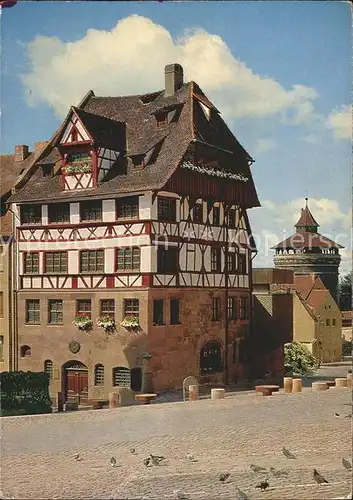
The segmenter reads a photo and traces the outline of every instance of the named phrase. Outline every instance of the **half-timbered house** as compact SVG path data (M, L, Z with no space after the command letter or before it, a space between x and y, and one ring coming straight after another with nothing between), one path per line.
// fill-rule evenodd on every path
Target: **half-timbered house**
M178 388L187 375L194 375L204 382L235 382L246 375L246 354L241 343L249 333L250 321L252 253L254 246L246 210L259 205L250 169L253 160L233 135L214 106L195 82L184 83L182 66L174 64L165 67L165 88L159 92L125 97L97 97L91 90L78 106L70 109L66 118L43 152L22 175L10 200L15 217L17 236L18 357L17 368L23 370L47 370L52 377L51 391L79 392L81 400L105 398L117 386L128 386L135 390Z

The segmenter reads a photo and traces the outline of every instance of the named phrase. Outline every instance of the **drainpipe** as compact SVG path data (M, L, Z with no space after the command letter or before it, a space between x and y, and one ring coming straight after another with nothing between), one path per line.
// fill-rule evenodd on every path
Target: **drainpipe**
M224 367L225 373L224 375L225 385L228 385L228 336L229 330L228 307L228 256L229 234L228 225L225 224L226 220L226 215L224 210L224 225L226 233L225 244L225 267L224 265L225 273L225 313L226 311L225 318L225 354Z

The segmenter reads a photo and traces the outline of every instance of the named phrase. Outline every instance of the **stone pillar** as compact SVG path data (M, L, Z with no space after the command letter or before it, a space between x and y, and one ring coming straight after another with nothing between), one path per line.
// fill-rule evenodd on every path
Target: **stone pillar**
M348 373L347 376L347 386L348 388L352 388L352 373Z
M189 388L189 401L194 401L198 400L198 396L199 390L198 385L190 385Z
M302 379L298 378L294 378L296 379L293 379L293 393L298 393L302 391Z
M313 382L312 385L312 390L315 391L323 391L328 389L326 382L320 381L322 382L318 381L320 382Z
M215 400L222 399L225 397L225 389L221 388L213 388L215 389L211 389L211 400Z
M62 392L58 392L57 395L57 404L58 412L63 412L64 406L64 393Z
M342 387L347 387L347 378L336 378L335 381L335 386L337 387L344 388Z
M110 392L109 395L109 408L112 409L116 408L119 406L119 402L120 396L118 393L114 392Z
M291 377L284 377L283 382L284 392L287 393L292 393L293 385L293 378Z

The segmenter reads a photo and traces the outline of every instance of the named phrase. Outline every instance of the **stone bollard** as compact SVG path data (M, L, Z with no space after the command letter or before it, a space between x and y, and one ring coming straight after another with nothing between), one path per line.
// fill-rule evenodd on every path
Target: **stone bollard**
M120 400L120 396L119 394L115 392L111 392L110 394L109 392L109 409L113 409L118 407L119 405Z
M211 389L211 400L215 400L222 399L225 397L225 389L221 388L213 388L215 389Z
M294 378L296 379L293 379L293 388L292 392L295 393L303 392L302 391L302 379L298 378Z
M347 386L348 388L352 388L352 373L348 373L347 376Z
M326 382L320 381L318 382L313 382L312 385L312 390L315 391L323 391L328 389Z
M338 387L343 388L347 387L347 378L336 378L335 381L335 387Z
M190 385L189 388L189 401L194 401L198 400L198 385Z
M284 377L283 382L284 392L287 393L292 393L293 387L293 378L291 377Z

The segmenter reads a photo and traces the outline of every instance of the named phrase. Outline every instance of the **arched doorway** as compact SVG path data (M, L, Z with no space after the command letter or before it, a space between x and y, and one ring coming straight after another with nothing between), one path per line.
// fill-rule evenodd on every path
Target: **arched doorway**
M142 372L141 368L137 367L138 368L132 368L131 371L131 388L132 390L137 392L141 391L142 387Z
M78 397L78 402L81 404L87 402L88 398L88 369L86 365L79 361L69 361L63 365L62 370L62 379L63 385L62 389L64 396L65 402L69 399Z
M200 373L203 374L218 373L222 372L222 348L220 342L213 340L205 343L200 351Z

